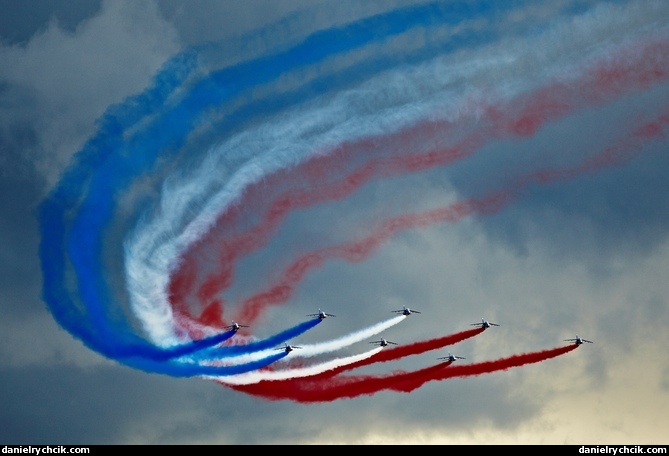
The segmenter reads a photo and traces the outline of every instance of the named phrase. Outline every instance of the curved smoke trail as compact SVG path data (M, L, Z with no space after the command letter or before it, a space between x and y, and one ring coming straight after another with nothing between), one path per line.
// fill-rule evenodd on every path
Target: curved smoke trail
M316 32L293 44L218 69L205 56L218 51L216 45L189 50L166 64L146 91L110 108L99 122L99 132L89 140L40 207L41 253L45 301L59 323L93 350L139 369L177 376L203 376L254 394L250 385L272 379L273 391L261 390L264 397L307 400L311 392L277 385L303 377L328 376L395 356L402 357L449 344L450 336L393 350L379 350L282 371L280 360L334 353L403 321L403 316L375 324L348 335L288 353L275 349L315 327L321 320L308 320L264 339L225 330L230 315L251 326L259 325L270 308L287 303L307 275L333 259L362 262L399 232L498 212L539 185L556 184L632 160L653 142L663 140L669 117L667 112L650 112L647 119L635 119L627 132L617 132L606 150L583 150L580 155L540 156L546 164L521 164L491 193L453 200L429 209L383 213L335 241L329 232L287 250L269 269L268 277L240 299L230 297L241 261L268 247L292 212L347 199L371 182L446 168L469 159L501 141L529 141L540 129L583 112L666 88L669 77L669 6L664 2L603 1L586 7L579 2L478 1L431 2L395 10ZM391 390L410 390L437 376L436 369L403 375ZM364 395L377 390L374 379L364 378L359 389ZM337 385L328 394L330 399L345 395ZM568 352L558 349L540 360ZM251 41L262 34L261 30L244 38Z

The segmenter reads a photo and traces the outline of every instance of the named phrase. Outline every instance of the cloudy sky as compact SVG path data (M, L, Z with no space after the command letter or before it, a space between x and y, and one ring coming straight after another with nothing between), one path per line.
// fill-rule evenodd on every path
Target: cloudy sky
M662 0L412 1L180 1L0 0L0 149L1 245L0 442L10 444L668 444L669 368L666 363L669 283L669 4ZM404 305L421 312L406 317L393 312ZM319 308L336 316L322 320L310 318ZM595 343L576 346L567 340L578 335ZM483 318L500 325L483 330L474 325ZM450 364L439 359L450 352L465 358ZM285 343L303 347L290 353L273 349ZM398 344L382 348L372 343L383 337ZM246 325L236 333L225 329L233 320Z

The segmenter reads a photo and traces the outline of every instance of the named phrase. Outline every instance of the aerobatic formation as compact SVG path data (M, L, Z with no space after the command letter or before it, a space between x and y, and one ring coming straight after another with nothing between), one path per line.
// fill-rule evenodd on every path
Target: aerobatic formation
M238 46L222 43L187 50L166 63L147 89L106 110L97 132L79 152L40 207L43 296L56 321L89 348L119 362L147 372L215 381L227 388L271 400L320 402L390 391L409 392L429 382L501 371L562 356L588 341L577 336L554 348L509 355L492 354L488 362L444 353L444 348L478 335L497 324L486 320L438 337L397 344L386 338L394 325L435 311L423 307L386 310L378 322L328 341L293 345L305 333L341 314L332 296L330 313L320 310L268 337L259 337L268 313L294 315L289 305L305 279L335 259L349 266L366 261L399 233L496 215L534 192L627 165L656 150L668 127L669 36L666 1L528 2L494 1L430 2L400 8L328 28L243 59L233 55ZM338 211L372 184L402 178L447 178L456 166L477 167L501 147L526 146L505 164L506 151L481 170L481 181L457 193L444 190L443 200L402 204L376 196L375 207L339 230L334 222L299 232L292 215L310 209L336 207ZM635 97L655 101L643 113L633 112L595 141L580 144L579 150L528 150L539 131ZM355 376L354 369L424 353L435 350L433 363L421 369ZM240 38L247 45L286 28L276 23ZM263 271L243 274L253 256L263 254ZM524 24L514 19L521 13L537 16ZM342 350L360 348L359 354L341 356ZM490 180L490 167L504 169Z

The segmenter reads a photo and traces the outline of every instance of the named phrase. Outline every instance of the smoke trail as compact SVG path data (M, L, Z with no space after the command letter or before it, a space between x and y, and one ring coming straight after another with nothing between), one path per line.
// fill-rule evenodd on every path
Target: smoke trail
M514 195L518 196L529 183L549 184L559 180L572 179L586 172L593 172L608 166L618 165L634 157L648 141L665 137L665 131L669 126L669 110L661 113L655 118L636 127L628 138L587 159L582 163L576 166L559 170L545 170L536 172L517 180L516 187L494 194L492 200L498 199L496 194ZM450 373L443 377L437 377L432 367L426 370L394 375L386 385L381 386L386 377L357 377L333 380L327 392L319 395L310 391L303 391L300 385L289 381L285 387L272 383L274 389L268 391L260 387L244 391L272 398L279 398L278 394L285 394L285 398L306 402L331 400L341 397L353 397L364 394L370 394L381 389L395 389L401 391L411 391L428 380L449 378ZM363 366L371 363L397 359L447 345L482 332L484 328L479 328L443 338L430 340L388 350L381 355L334 369L330 369L321 376L310 379L314 382L324 378L332 378L343 371ZM473 367L463 366L453 369L454 375L476 375L513 366L520 359L522 363L535 362L562 354L575 348L575 345L561 349L502 360L493 363L477 364ZM437 215L437 220L442 222L444 211L431 211L427 214ZM425 214L414 219L420 224L425 222ZM391 226L406 228L402 223L393 224ZM319 383L308 388L321 388ZM432 222L432 217L427 217L427 221ZM241 387L239 381L234 384ZM230 383L222 381L226 386ZM276 394L275 389L282 392Z
M359 365L379 353L384 348L379 347L361 354L347 357L334 359L326 362L305 367L280 370L260 370L246 374L235 375L223 379L216 377L212 377L213 380L232 385L241 385L257 383L263 381L274 381L321 375L325 373L332 375Z
M245 384L256 383L266 380L278 380L310 376L318 376L318 378L331 377L350 370L377 363L391 361L445 347L467 339L481 333L484 329L478 328L451 335L392 348L386 348L380 347L362 354L345 358L336 359L329 362L304 368L281 371L260 372L237 376L217 380L224 384Z
M353 398L365 395L372 395L378 392L388 390L408 393L431 381L439 381L451 378L475 376L501 371L547 360L567 353L575 349L576 345L511 356L493 361L454 366L444 363L411 372L397 371L387 375L345 376L340 376L323 379L314 378L279 381L265 381L253 384L237 385L228 385L230 388L270 400L291 400L302 403L327 402L345 398Z
M271 355L272 351L277 344L287 342L308 329L320 323L321 319L311 319L292 330L285 331L278 335L261 341L243 345L233 345L210 350L202 354L207 358L223 358L230 362L229 357L245 356L237 359L242 361L263 359ZM398 316L339 338L317 344L301 345L301 349L290 357L307 358L329 353L342 349L379 333L403 321L406 316Z
M201 241L201 246L216 246L219 252L219 270L204 280L197 294L198 300L205 302L231 285L235 261L266 244L270 235L276 230L281 220L291 211L348 196L372 179L386 178L410 172L418 172L432 167L448 165L469 156L491 141L514 136L529 136L545 124L581 110L616 99L623 95L667 80L669 65L666 58L669 45L666 41L652 41L628 49L595 65L578 78L565 82L555 83L500 106L480 107L485 112L479 119L477 129L452 147L433 149L413 154L404 150L398 151L402 155L377 157L366 148L367 140L347 144L329 154L317 157L280 174L280 178L263 181L264 193L273 184L285 186L286 182L298 184L308 183L308 187L296 187L287 191L268 203L264 216L253 228L232 236L214 230L208 239ZM326 257L343 258L349 261L361 261L369 252L385 241L380 236L346 250L324 249L298 259L282 273L283 277L275 286L246 299L243 303L242 318L253 321L270 305L283 303L290 299L293 289L302 279L307 270L321 266ZM386 138L378 139L375 150L387 151L386 145L400 139L402 144L411 144L428 131L437 131L444 127L451 131L452 125L445 122L430 122L415 126ZM171 295L178 297L173 304L179 308L186 292L184 283L189 283L178 270L170 287ZM336 172L341 163L354 163L360 154L370 158L356 168L340 176ZM246 192L241 206L256 206L252 185ZM182 271L190 275L199 261L193 257L185 262ZM234 212L225 214L219 221L224 227L234 223ZM388 224L401 224L406 222L398 218ZM386 239L395 228L388 226ZM500 202L491 200L483 203L495 205ZM453 210L470 210L464 206ZM319 176L329 176L325 182Z
M206 58L196 48L168 62L147 91L107 110L97 133L84 147L39 210L44 298L57 321L90 348L135 368L175 376L233 377L271 372L280 379L292 374L267 366L287 356L275 348L318 324L312 320L260 341L221 330L224 313L236 312L246 323L258 322L269 306L286 303L307 274L333 258L361 262L400 231L497 212L536 184L543 185L569 179L635 158L640 147L664 135L667 114L641 126L626 140L578 165L526 173L507 189L426 211L405 212L385 220L355 239L329 245L306 244L286 256L287 267L267 266L276 274L232 307L224 294L234 284L240 260L266 247L288 215L296 210L348 198L371 181L448 166L469 157L495 140L529 138L550 122L648 90L667 81L669 75L666 3L651 1L633 5L605 4L573 17L575 2L542 5L536 22L517 22L518 13L533 14L525 2L433 2L399 9L314 33L301 41L222 68L207 68ZM391 350L339 359L291 372L296 376L326 377L373 362L399 358L448 343L450 336ZM333 352L401 320L397 319L291 353L295 357ZM407 373L397 388L409 388L429 373ZM567 34L558 25L570 22ZM245 38L252 42L262 30ZM539 70L526 72L526 64Z
M404 214L382 222L371 234L361 239L347 243L316 250L297 258L280 273L277 282L269 290L259 292L244 301L245 316L253 315L269 304L283 303L290 297L290 293L310 269L322 266L326 260L335 258L355 262L361 261L398 232L423 227L437 223L455 223L470 215L487 215L497 212L520 196L521 192L531 183L549 184L559 180L570 180L586 172L591 173L606 167L619 165L635 157L649 140L663 138L667 127L667 113L662 113L655 119L637 128L630 138L615 145L588 159L578 166L556 170L542 170L517 179L516 186L473 199L458 201L448 206L417 213Z
M249 135L246 131L228 141L228 147L216 147L204 158L202 170L195 178L199 185L188 182L172 190L172 181L178 182L179 178L165 179L161 214L168 217L140 223L126 243L126 276L134 313L139 315L152 339L167 343L173 337L170 323L172 316L165 290L165 278L170 276L179 256L209 228L222 209L234 202L248 183L259 180L268 172L282 168L295 162L296 156L284 157L287 138L295 137L284 133L308 131L314 127L313 117L319 120L329 117L328 125L344 114L340 112L334 116L310 112L306 119L282 124L278 138L274 138L266 152L237 145ZM311 70L311 65L336 55L353 51L363 45L372 43L383 44L390 38L414 28L435 27L481 18L489 11L503 13L516 2L501 6L492 1L461 2L445 5L438 2L400 9L341 27L318 32L288 50L222 69L196 84L179 107L179 118L172 114L161 126L169 128L172 121L192 125L200 119L196 116L210 106L219 106L232 101L258 86L271 83L288 72ZM490 40L494 37L483 34L474 26L477 33L471 32L458 39L435 39L403 54L393 49L393 60L384 55L369 59L338 74L329 74L286 94L267 97L256 104L252 102L225 116L217 126L218 131L233 131L261 113L265 116L290 107L322 94L350 84L351 80L363 80L402 62L421 62L440 54ZM198 219L184 221L184 214L194 207L202 207ZM309 151L302 151L294 142L288 147L300 155L310 153L315 144L313 140L309 140ZM339 141L342 135L334 130L326 141L331 144ZM173 134L165 140L171 143L180 143L182 138ZM212 195L207 193L213 187L221 189ZM329 110L340 111L343 105L339 104ZM221 171L237 168L233 175ZM379 132L387 129L377 125L374 129ZM145 138L150 144L152 136ZM234 81L233 89L228 81Z

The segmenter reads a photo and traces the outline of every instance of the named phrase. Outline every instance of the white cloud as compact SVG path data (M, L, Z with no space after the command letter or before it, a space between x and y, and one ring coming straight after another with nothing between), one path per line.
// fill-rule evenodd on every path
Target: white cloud
M44 32L35 35L25 46L0 46L0 78L29 100L35 107L34 117L29 120L36 132L40 149L43 155L35 165L53 185L71 157L94 131L96 121L110 105L122 102L125 97L143 90L161 65L180 48L175 31L160 15L154 1L105 1L99 15L82 23L74 33L63 32L54 21Z

